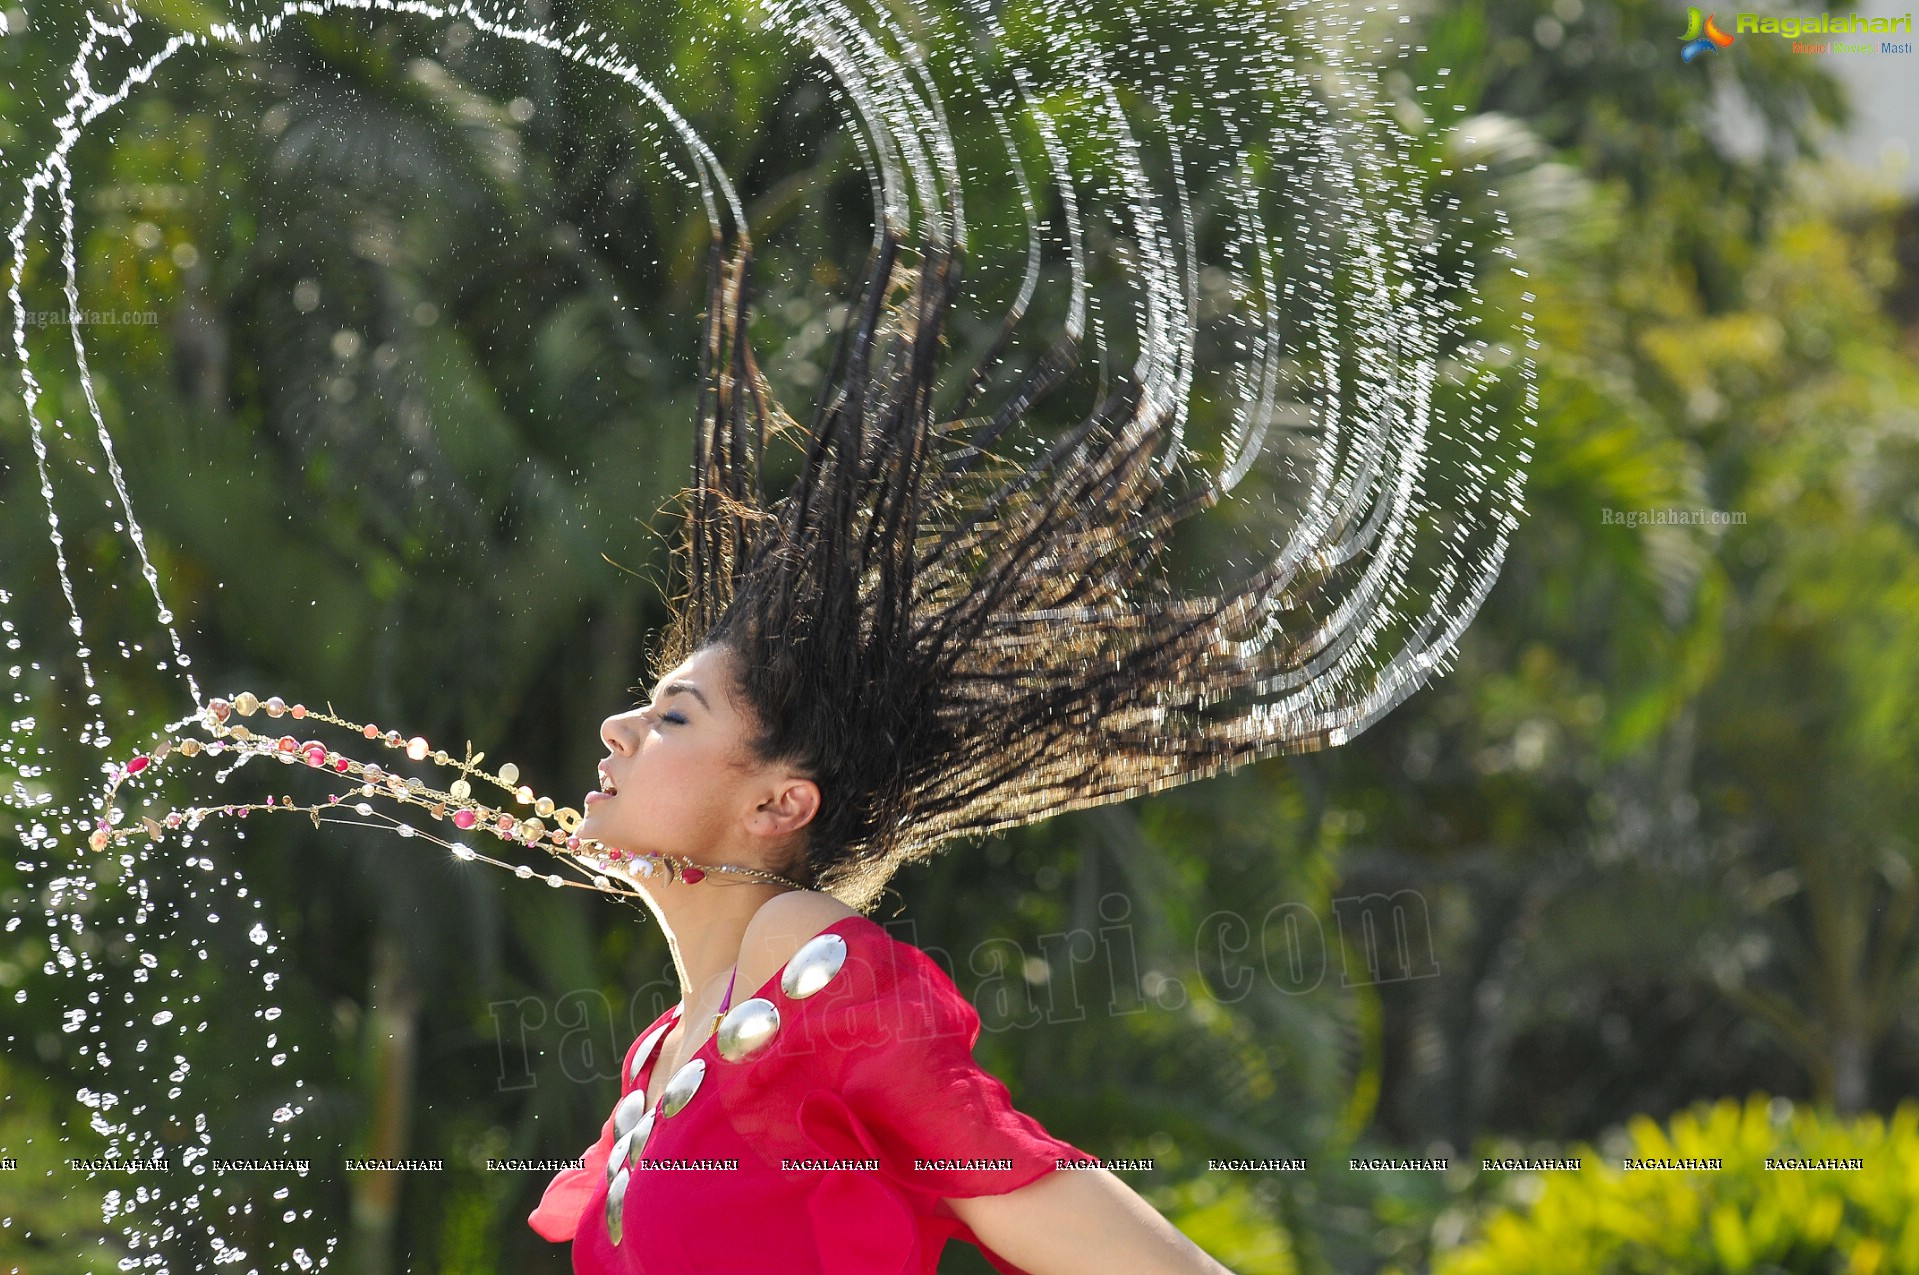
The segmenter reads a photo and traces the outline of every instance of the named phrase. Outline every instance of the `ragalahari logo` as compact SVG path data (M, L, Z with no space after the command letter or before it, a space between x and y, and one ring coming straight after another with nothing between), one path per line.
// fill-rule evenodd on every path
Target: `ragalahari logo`
M1702 53L1718 48L1725 48L1734 42L1734 36L1723 31L1717 25L1713 14L1705 15L1702 22L1701 10L1696 7L1689 7L1686 31L1681 38L1684 42L1681 51L1682 61L1689 63Z

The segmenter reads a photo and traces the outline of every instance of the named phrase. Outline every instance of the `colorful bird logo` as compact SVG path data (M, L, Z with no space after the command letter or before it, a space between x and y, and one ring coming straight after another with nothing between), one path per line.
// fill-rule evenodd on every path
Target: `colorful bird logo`
M1715 15L1709 14L1702 19L1701 10L1696 7L1689 7L1686 31L1681 38L1684 42L1681 51L1682 60L1688 64L1701 54L1715 48L1725 48L1734 42L1734 36L1723 31L1716 24Z

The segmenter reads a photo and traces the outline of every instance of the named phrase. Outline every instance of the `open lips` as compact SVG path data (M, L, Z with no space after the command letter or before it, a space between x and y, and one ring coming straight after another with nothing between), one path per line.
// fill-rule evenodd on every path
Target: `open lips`
M603 762L599 768L599 788L595 791L590 792L586 795L585 803L589 806L609 798L617 793L617 788L606 766Z

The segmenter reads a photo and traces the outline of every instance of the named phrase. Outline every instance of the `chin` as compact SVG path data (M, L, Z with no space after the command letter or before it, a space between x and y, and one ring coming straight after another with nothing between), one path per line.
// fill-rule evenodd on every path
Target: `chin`
M637 853L639 849L638 839L625 835L617 820L596 820L588 818L582 820L575 833L579 837L596 841L611 849Z
M613 822L596 820L590 817L582 820L575 834L583 839L597 840L610 848L626 849L627 842Z

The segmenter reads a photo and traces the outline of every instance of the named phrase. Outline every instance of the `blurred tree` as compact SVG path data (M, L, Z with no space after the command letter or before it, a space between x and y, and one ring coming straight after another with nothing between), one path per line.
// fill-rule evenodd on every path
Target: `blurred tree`
M1783 1087L1856 1111L1902 1073L1914 962L1911 823L1899 797L1915 783L1905 725L1915 705L1903 603L1913 568L1911 437L1919 384L1886 315L1896 204L1809 160L1846 112L1816 62L1755 39L1707 66L1682 67L1664 7L1560 2L1451 8L1430 15L1430 60L1400 81L1408 111L1468 117L1440 165L1489 164L1515 223L1537 304L1543 413L1526 529L1454 675L1357 746L1322 759L1335 811L1363 831L1340 860L1348 885L1430 883L1442 978L1383 988L1389 1042L1379 1131L1414 1146L1436 1136L1460 1148L1490 1130L1548 1138L1590 1136L1633 1109L1666 1113L1697 1097ZM1628 526L1625 513L1726 510L1738 524Z

